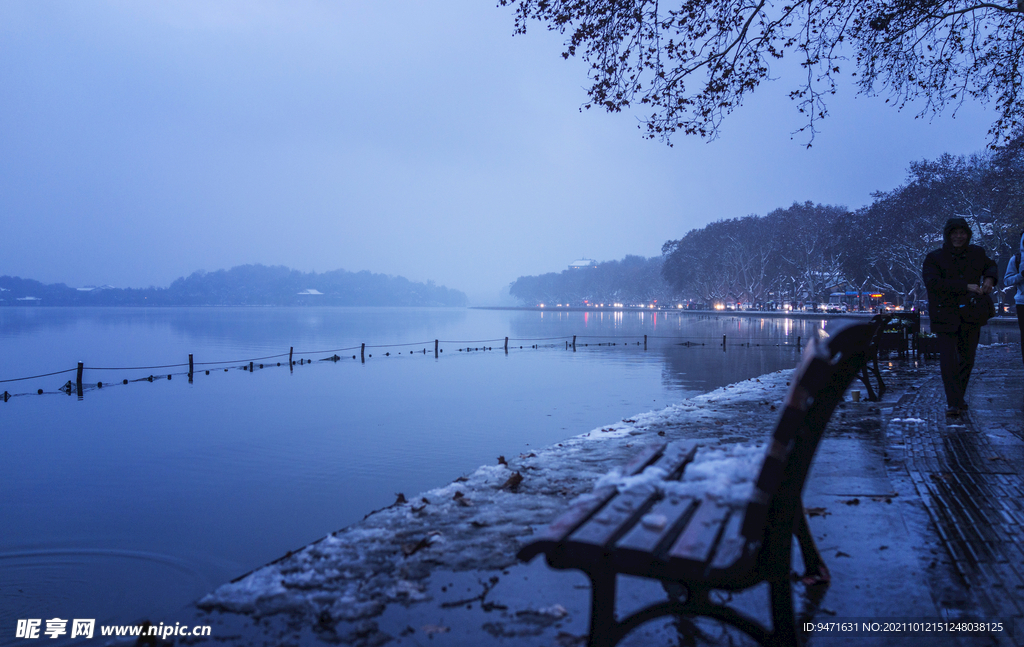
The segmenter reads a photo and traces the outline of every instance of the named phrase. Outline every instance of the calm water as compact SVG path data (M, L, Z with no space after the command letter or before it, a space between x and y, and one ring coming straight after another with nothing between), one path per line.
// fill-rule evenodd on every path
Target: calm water
M212 588L392 503L398 491L410 495L445 483L484 464L742 379L795 365L795 337L806 337L822 321L643 313L571 313L435 309L255 308L88 309L0 308L0 379L60 371L83 361L86 367L141 367L188 362L237 361L228 368L199 366L190 385L181 369L86 370L84 382L109 386L87 389L81 399L57 391L74 373L0 385L20 396L0 405L0 643L11 642L16 618L96 618L98 623L159 621ZM364 342L371 346L423 342L412 346L369 349L365 365L350 357L360 351L337 352L343 360L244 372L239 360L289 352L318 360L333 353L297 354L356 346ZM457 352L505 336L513 338L508 356L492 341L493 351ZM577 352L566 351L564 340L578 334ZM433 339L441 339L442 356L433 358ZM684 339L708 344L694 348L678 345ZM155 382L120 382L157 374Z

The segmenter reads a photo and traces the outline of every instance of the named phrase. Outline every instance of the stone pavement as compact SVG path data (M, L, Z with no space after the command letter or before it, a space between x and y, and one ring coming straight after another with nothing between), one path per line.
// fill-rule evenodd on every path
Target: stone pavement
M1024 534L1024 372L1019 347L1011 345L980 348L968 395L969 412L959 419L949 419L944 415L945 397L935 361L923 374L923 378L901 395L886 417L886 432L891 459L889 469L894 480L908 479L927 512L927 516L957 577L935 588L937 606L952 617L962 615L1015 621L1016 641L999 644L1024 644Z

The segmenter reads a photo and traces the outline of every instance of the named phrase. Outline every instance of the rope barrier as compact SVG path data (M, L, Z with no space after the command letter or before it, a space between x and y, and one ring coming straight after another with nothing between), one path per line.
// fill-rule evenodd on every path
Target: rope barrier
M577 339L606 339L623 340L637 338L632 336L612 335L568 335L552 337L528 338L516 338L508 337L473 340L430 340L418 342L353 346L326 350L306 351L296 351L246 359L203 362L193 362L190 354L188 363L146 366L108 367L86 367L81 364L77 367L38 375L0 380L0 384L49 377L79 370L77 382L68 381L59 391L70 393L75 385L81 390L87 388L81 381L81 370L106 371L129 371L167 369L190 367L188 372L167 374L166 379L174 375L193 375L192 367L223 367L226 372L232 365L247 371L256 369L255 363L296 355L303 356L333 353L330 357L322 358L318 361L341 361L338 352L371 349L392 348L420 346L425 354L432 341L435 346L435 358L438 344L473 344L564 341L567 349L575 350L577 346L587 347L592 344L579 344ZM725 334L721 337L643 335L645 350L648 339L670 339L680 341L679 345L692 346L705 346L689 340L713 341L715 346L725 346ZM732 344L741 347L762 346L752 342L759 341L775 342L776 346L800 346L801 337L796 336L796 342L788 342L784 339L769 337L744 337L742 342ZM458 348L457 351L493 351L492 346ZM536 343L527 348L556 348L561 345ZM131 380L131 382L154 381L158 376L151 375ZM5 391L0 396L0 400L6 401L11 397L30 394L12 394ZM312 359L301 359L297 362L292 361L290 365L314 363ZM103 388L103 382L98 382L96 387L89 385L88 389ZM593 346L609 346L618 344L598 343ZM629 342L623 341L622 346L631 346ZM124 379L120 383L127 384L130 380ZM36 394L43 394L43 390L39 389ZM263 369L263 363L257 367ZM383 355L390 356L390 352Z
M0 383L14 382L51 376L69 372L78 370L75 368L71 368L71 369L33 376L0 380Z

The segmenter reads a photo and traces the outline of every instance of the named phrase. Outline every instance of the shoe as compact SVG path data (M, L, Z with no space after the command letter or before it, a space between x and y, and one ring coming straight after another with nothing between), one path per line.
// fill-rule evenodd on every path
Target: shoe
M959 407L962 412L966 412L969 408L969 404L965 402L964 402Z
M961 414L961 409L958 407L952 406L954 407L948 407L946 411L946 416L953 418L959 418Z

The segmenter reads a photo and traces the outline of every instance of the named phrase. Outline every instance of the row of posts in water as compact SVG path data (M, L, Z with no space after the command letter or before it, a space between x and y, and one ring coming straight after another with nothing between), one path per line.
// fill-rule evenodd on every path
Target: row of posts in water
M79 398L83 397L84 387L83 383L84 363L80 361L77 365L75 388ZM187 378L190 383L193 381L194 367L193 353L188 355L188 369ZM566 341L565 346L566 350L571 349L575 353L577 346L577 335L573 335L572 342ZM365 363L367 355L365 342L360 344L360 363ZM294 358L294 347L290 347L288 364L290 369L297 364ZM439 340L434 339L434 355L435 359L439 358L439 354L444 352L439 347ZM504 352L508 355L509 347L509 337L505 336L504 341ZM648 335L644 334L642 343L644 350L648 350ZM247 368L243 365L243 370L254 371L255 367L254 361L250 361ZM11 395L5 390L1 397L4 402L8 401ZM723 351L727 345L727 335L722 335L722 345ZM797 349L801 347L802 338L798 336L796 344ZM297 362L301 365L311 361L300 358ZM65 387L70 393L71 387L70 380ZM336 361L341 358L335 355L329 359ZM695 344L688 341L684 343L688 347ZM155 379L151 374L147 379L151 382ZM103 383L98 382L97 387L102 389ZM121 383L127 384L129 380L125 379ZM43 390L39 388L38 393L42 394ZM259 368L263 369L263 364L259 364ZM211 371L207 370L204 372L208 375ZM426 354L425 347L421 353ZM466 347L466 351L474 350ZM171 375L167 375L167 379L171 379ZM539 346L533 344L533 349ZM385 354L390 356L390 351ZM492 347L486 347L489 351ZM280 361L276 364L280 367ZM372 353L368 356L372 358ZM355 354L351 357L355 359ZM639 341L635 344L640 345Z

